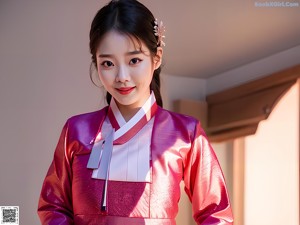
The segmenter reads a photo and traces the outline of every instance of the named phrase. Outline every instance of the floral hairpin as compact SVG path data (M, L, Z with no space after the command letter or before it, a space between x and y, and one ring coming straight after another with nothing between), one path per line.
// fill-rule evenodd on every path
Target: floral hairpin
M158 39L157 45L160 46L164 46L166 45L164 41L163 42L163 38L165 38L165 34L164 36L165 30L165 26L164 26L162 21L161 20L159 24L157 19L155 19L154 24L155 24L154 27L154 33L156 37L157 35Z

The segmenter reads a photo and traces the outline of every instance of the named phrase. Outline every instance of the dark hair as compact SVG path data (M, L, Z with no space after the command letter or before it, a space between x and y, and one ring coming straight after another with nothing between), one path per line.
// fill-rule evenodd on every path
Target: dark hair
M97 48L102 38L107 32L111 30L115 30L125 34L127 34L135 38L139 41L142 41L148 48L152 56L156 56L158 44L157 35L156 37L153 30L154 28L154 23L155 19L153 15L148 8L139 2L135 0L113 0L98 11L92 22L90 32L90 41L89 45L92 56L92 62L96 67L96 54ZM160 67L154 71L153 77L150 85L150 89L154 92L156 99L158 105L163 106L162 99L160 92L160 77L161 67ZM109 105L112 96L107 91L106 100Z

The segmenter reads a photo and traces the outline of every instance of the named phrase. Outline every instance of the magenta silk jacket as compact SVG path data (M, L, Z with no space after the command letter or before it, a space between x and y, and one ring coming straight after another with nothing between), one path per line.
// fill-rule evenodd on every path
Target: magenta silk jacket
M185 186L185 190L192 204L193 216L198 225L234 224L228 196L222 172L216 157L199 122L190 117L167 111L159 107L155 115L151 143L151 162L150 166L152 182L136 182L108 181L107 190L107 211L102 213L100 203L104 185L104 180L90 178L93 170L86 168L93 145L91 142L95 137L106 116L108 107L95 112L72 117L66 123L63 129L56 148L53 161L48 171L42 187L38 208L38 214L42 224L57 225L77 224L106 225L176 225L175 218L178 211L178 202L180 198L180 183L183 179Z

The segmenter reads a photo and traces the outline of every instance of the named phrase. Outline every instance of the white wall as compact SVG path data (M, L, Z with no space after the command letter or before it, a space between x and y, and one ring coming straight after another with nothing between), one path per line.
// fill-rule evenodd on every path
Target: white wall
M164 102L164 107L171 110L173 109L173 103L175 100L182 99L197 100L202 101L200 100L205 100L206 92L206 80L202 79L186 77L174 76L166 74L162 74L161 78L162 94Z
M20 205L20 224L39 224L36 212L38 199L42 182L50 163L62 127L66 119L71 115L94 110L101 105L101 92L89 81L89 66L90 58L88 48L88 33L90 21L94 15L96 7L89 6L78 1L71 4L64 1L59 3L51 1L1 1L0 6L0 111L0 140L1 144L0 169L0 205Z
M293 225L299 225L299 86L296 85L285 95L275 108L268 119L260 123L256 134L245 138L245 218L245 225L280 225L284 224Z
M207 95L211 94L236 86L249 82L282 70L291 67L300 63L300 45L292 48L259 60L253 62L237 68L230 70L207 79Z

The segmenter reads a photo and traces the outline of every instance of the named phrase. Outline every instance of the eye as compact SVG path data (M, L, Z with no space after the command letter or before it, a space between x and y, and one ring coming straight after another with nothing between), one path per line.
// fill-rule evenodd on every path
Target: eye
M137 64L142 61L142 60L138 58L134 58L130 60L130 65L134 65Z
M106 68L109 68L114 66L114 64L110 61L105 61L101 63L102 66Z

